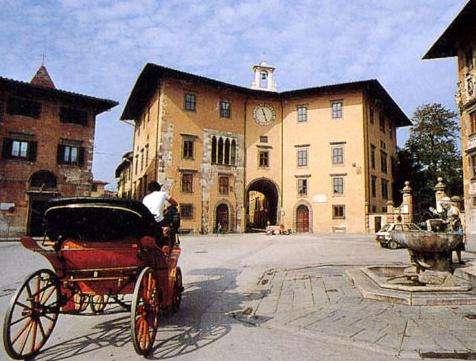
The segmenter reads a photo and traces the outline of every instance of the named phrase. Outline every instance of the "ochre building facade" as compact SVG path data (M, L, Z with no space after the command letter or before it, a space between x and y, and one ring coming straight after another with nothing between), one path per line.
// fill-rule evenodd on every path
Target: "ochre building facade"
M242 87L148 63L135 84L121 117L134 125L132 161L130 165L131 197L140 200L147 192L147 183L157 179L179 203L183 230L204 233L253 231L280 224L297 232L367 232L370 228L369 215L385 212L387 201L392 200L393 165L396 149L396 129L411 123L377 80L370 80L282 92L277 92L274 77L274 68L262 63L253 67L254 77L251 88ZM120 171L115 176L125 177ZM119 170L129 168L122 165Z
M468 250L476 251L476 0L470 0L425 55L423 59L430 59L450 57L457 57L457 85L456 102L460 111L461 144L463 167L465 226L467 246Z

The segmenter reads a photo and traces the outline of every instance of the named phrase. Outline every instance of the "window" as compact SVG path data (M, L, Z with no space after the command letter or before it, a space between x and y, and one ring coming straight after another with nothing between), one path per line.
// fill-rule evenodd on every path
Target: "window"
M377 179L376 176L371 176L371 191L372 197L376 197L376 183Z
M78 124L86 126L88 122L88 113L85 111L80 110L71 108L64 107L60 107L60 121L63 123L69 123Z
M84 163L84 148L77 145L65 144L59 144L57 151L57 163L60 164L77 165L82 166Z
M382 185L381 183L382 189L382 198L386 200L387 198L388 200L388 181L384 179L382 179Z
M301 149L297 151L297 163L298 167L307 166L308 162L308 150L306 149Z
M376 213L377 211L377 206L373 205L371 207L371 211L372 213Z
M384 116L382 112L380 112L379 115L379 124L380 132L381 130L384 134L385 132L385 120Z
M219 193L223 195L225 195L229 194L229 177L227 176L219 176L218 180L219 182Z
M260 142L263 143L268 143L268 137L266 136L260 136Z
M384 141L380 141L380 145L381 149L385 150L386 149L386 145Z
M39 118L41 113L41 103L37 102L27 99L15 97L10 97L8 102L7 109L8 114L15 115L20 115L35 118Z
M334 177L332 178L333 186L333 194L336 195L342 195L344 192L344 178L342 177Z
M183 193L193 193L193 173L184 173L182 174L181 185L181 189Z
M37 143L33 141L29 140L16 139L4 138L3 143L2 155L3 159L14 159L34 161L36 160L36 153Z
M220 103L220 117L225 118L230 118L231 113L230 108L230 102L225 100L221 100Z
M146 168L148 166L149 154L149 147L147 144L145 147L145 164Z
M196 109L196 95L193 93L185 93L184 100L184 106L185 110L191 111L195 111Z
M138 171L138 155L136 155L135 158L135 170L134 174L137 175Z
M470 157L472 170L472 176L475 177L476 177L476 154L472 154Z
M344 219L345 217L345 206L343 205L333 205L332 208L333 209L332 214L332 218L335 219Z
M370 106L369 115L370 123L374 124L372 123L374 123L374 110L373 106Z
M144 162L144 149L141 149L140 162L140 168L141 172L143 170Z
M383 173L387 173L387 154L385 152L381 151L380 154L381 166L381 170Z
M193 159L194 155L194 141L189 139L187 139L183 141L183 159Z
M393 139L393 128L391 123L389 120L389 135L390 139Z
M191 204L180 204L180 214L182 219L193 219L193 205Z
M298 184L297 183L298 191L298 195L302 196L307 195L307 179L305 178L300 178L297 180Z
M371 151L370 155L371 161L371 165L372 169L375 169L376 164L376 160L375 155L376 147L373 145L371 145Z
M260 74L260 88L264 88L264 89L268 88L268 73L264 71L263 70Z
M476 112L474 112L470 114L470 126L471 134L475 134L476 132Z
M267 151L260 151L259 154L259 167L269 167L269 152Z
M332 149L332 164L343 164L344 162L344 151L343 147L335 147L333 148Z
M297 106L297 118L298 122L306 122L307 120L307 106L301 105L299 106Z
M341 101L333 101L331 102L332 112L332 117L333 119L337 119L342 118L342 112L343 102Z
M235 165L236 161L236 140L228 138L219 137L213 136L211 142L211 163L216 164Z

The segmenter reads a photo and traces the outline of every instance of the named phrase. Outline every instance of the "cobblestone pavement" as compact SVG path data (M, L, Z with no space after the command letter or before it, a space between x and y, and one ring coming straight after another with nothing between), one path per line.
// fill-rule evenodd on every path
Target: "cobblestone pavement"
M429 307L398 305L364 299L345 274L346 267L321 266L317 267L290 269L272 269L265 272L260 279L258 288L261 292L262 298L252 301L249 306L254 310L249 320L260 323L262 327L293 330L320 338L402 357L443 357L476 359L476 321L466 316L476 314L476 306L461 306Z

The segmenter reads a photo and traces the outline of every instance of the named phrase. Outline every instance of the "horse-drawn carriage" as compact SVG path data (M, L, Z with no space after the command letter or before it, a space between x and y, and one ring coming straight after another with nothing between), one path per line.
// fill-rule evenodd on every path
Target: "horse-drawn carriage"
M52 332L60 313L77 313L83 311L90 303L93 312L102 312L108 302L113 299L131 312L130 320L132 341L137 354L146 355L151 351L157 331L159 314L166 309L175 312L179 309L183 290L181 271L177 264L181 251L176 233L179 223L179 217L170 217L167 231L160 237L155 220L147 208L140 202L115 199L81 198L66 198L51 201L45 213L45 238L40 246L33 238L25 237L20 240L23 246L46 257L54 270L41 269L28 276L13 297L5 316L3 334L4 346L9 356L15 359L26 359L40 352ZM132 294L131 304L126 303L122 297Z

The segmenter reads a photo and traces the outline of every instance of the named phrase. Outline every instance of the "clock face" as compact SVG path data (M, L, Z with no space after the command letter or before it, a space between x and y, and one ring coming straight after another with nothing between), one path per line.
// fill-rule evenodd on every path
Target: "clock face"
M276 115L273 107L269 105L262 104L254 107L253 112L253 117L256 123L260 125L268 125L275 120Z

